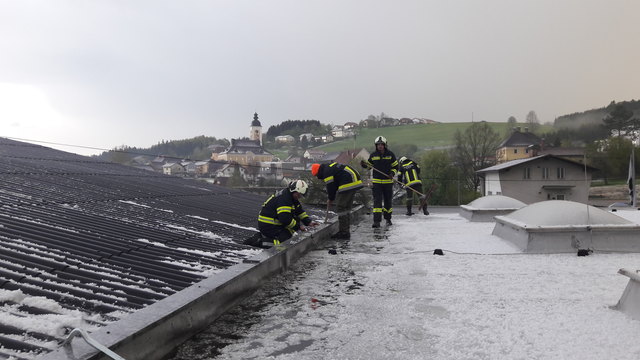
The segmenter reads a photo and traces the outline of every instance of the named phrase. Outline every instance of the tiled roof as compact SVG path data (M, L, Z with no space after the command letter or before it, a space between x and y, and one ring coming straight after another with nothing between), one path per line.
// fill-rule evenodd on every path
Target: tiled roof
M510 137L505 140L498 146L499 148L506 147L514 147L534 145L539 145L542 140L536 135L530 132L526 132L514 131L510 136Z
M13 357L28 359L53 350L73 327L94 328L116 320L246 259L258 251L241 243L256 233L256 216L265 197L249 193L186 179L163 175L21 142L0 138L0 292L0 359Z

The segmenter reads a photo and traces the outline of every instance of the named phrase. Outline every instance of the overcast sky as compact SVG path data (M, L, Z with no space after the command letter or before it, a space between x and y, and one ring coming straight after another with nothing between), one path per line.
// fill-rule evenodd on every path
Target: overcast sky
M122 145L147 147L164 140L183 139L201 135L229 138L248 136L253 113L258 112L264 129L288 119L316 119L328 124L340 124L383 112L394 117L422 117L444 122L477 121L505 121L512 115L522 122L529 111L534 110L541 122L551 122L558 116L604 106L611 101L640 99L640 28L638 24L639 0L435 0L324 0L134 1L0 0L0 136L37 140L108 149ZM61 148L86 155L100 151L78 148Z

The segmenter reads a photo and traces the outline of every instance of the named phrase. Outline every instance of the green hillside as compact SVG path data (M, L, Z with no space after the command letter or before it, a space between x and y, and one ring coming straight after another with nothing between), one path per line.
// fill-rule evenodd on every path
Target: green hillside
M409 125L377 128L373 129L365 128L358 130L355 140L353 138L322 145L315 148L328 152L340 151L351 148L361 148L372 149L374 138L381 135L387 138L390 147L392 150L395 144L415 144L419 150L430 150L450 147L454 145L454 134L456 130L464 131L472 122L462 122L459 123L417 124ZM505 136L507 128L507 123L503 122L487 122L501 137ZM541 125L538 132L547 132L553 130L552 126ZM517 126L525 127L524 123Z

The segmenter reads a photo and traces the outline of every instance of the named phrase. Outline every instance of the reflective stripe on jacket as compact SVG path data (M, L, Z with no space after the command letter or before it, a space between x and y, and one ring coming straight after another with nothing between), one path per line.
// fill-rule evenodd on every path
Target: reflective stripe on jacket
M421 184L420 176L420 169L418 165L412 161L409 160L399 165L400 174L398 179L406 185L406 186L410 186L414 184Z
M328 196L328 199L332 201L336 199L336 194L339 193L358 190L364 186L361 179L359 172L347 165L345 165L334 162L330 164L321 164L318 172L317 177L325 182Z
M393 152L387 149L384 153L381 153L377 150L370 155L368 162L379 171L372 170L372 183L377 184L392 184L393 182L392 178L395 177L398 171L398 163Z
M307 226L312 221L303 209L299 201L295 200L291 192L287 189L284 189L271 196L264 202L258 218L259 222L276 226L283 226L293 231L297 231L300 227L300 221Z

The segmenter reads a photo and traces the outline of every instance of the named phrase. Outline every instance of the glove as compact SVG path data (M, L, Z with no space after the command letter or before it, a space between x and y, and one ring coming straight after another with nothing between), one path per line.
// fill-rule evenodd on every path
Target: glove
M362 161L360 163L363 168L369 168L370 166L368 162L364 160L360 160Z

